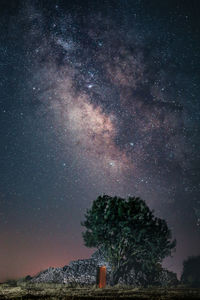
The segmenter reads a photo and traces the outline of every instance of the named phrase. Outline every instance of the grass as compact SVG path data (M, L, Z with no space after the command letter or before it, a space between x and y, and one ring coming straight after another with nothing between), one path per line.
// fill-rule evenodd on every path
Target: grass
M172 299L200 299L200 289L190 288L181 286L174 288L161 288L157 287L141 288L137 288L129 286L122 286L118 285L114 287L107 286L106 288L102 289L96 288L96 286L85 287L81 287L77 285L76 287L68 286L64 284L44 283L32 283L21 282L21 283L12 281L4 284L0 284L0 299L27 299L52 299L50 300L63 299L70 300L89 299L87 300L96 299L100 300L102 299L106 300L123 299L149 299L159 300Z

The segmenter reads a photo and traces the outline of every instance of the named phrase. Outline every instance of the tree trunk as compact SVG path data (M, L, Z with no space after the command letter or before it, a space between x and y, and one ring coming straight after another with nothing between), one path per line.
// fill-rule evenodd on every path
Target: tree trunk
M110 281L110 285L113 286L117 284L121 275L122 275L120 271L120 268L116 268L111 271Z
M113 286L118 283L117 282L116 276L117 270L112 270L110 278L110 285Z
M110 277L110 285L113 286L114 286L115 282L114 281L114 272L112 270Z
M125 268L123 266L119 266L118 268L116 267L112 269L110 280L110 285L112 286L116 285L119 281L120 277L123 277L125 272Z

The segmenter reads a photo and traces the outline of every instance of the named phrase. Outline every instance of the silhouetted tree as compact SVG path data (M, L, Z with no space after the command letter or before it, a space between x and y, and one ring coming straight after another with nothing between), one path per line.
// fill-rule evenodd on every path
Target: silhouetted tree
M183 263L183 270L181 278L181 282L184 284L188 284L191 286L196 287L200 287L200 255L198 256L192 256L187 258Z
M169 230L165 220L155 217L144 201L139 198L130 197L126 200L118 197L112 197L105 195L97 198L93 203L91 209L87 210L85 217L85 221L80 223L87 229L82 234L86 247L95 247L104 251L106 257L112 268L111 284L113 285L117 283L120 277L128 273L133 267L137 275L141 270L148 280L153 280L154 271L157 265L167 256L171 255L171 251L175 248L176 240L171 241L171 231Z

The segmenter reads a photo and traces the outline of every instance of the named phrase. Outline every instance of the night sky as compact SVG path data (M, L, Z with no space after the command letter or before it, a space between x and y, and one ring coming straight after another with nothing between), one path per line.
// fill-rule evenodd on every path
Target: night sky
M176 252L163 265L179 274L182 270L182 262L187 256L200 254L200 151L200 1L117 0L67 1L62 0L48 1L8 1L0 0L0 9L0 176L0 281L34 274L49 267L63 266L76 259L87 258L96 250L85 248L81 234L84 229L80 224L86 210L100 194L123 196L140 196L155 211L155 215L166 220L177 242Z

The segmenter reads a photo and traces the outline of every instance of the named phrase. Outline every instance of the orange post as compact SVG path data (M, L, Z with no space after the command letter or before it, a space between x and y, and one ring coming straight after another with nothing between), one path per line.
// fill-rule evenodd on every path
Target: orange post
M101 266L99 269L99 288L104 288L106 285L106 268L105 266Z

